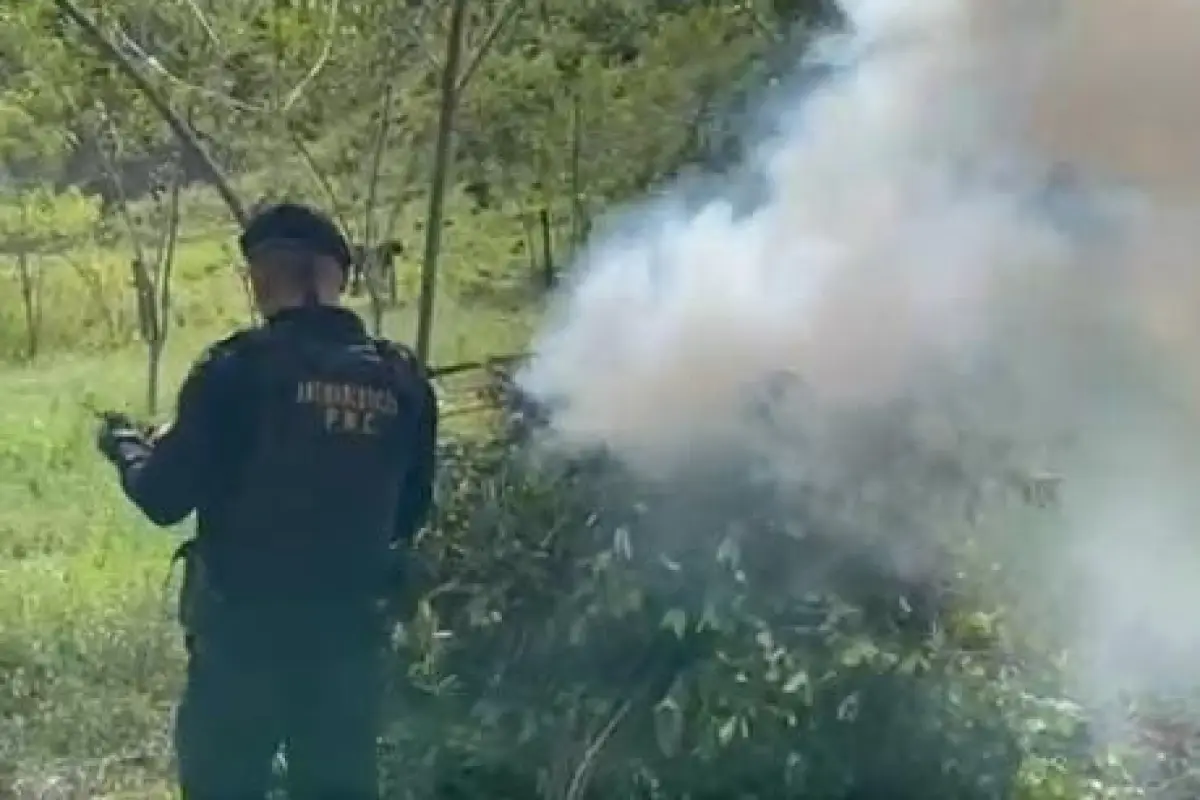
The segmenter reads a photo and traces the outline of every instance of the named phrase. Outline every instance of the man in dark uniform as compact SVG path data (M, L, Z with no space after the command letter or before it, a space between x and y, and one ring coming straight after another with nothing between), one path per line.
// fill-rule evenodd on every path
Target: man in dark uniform
M266 797L277 751L284 748L289 798L368 800L378 797L376 753L385 651L389 640L387 598L396 585L413 535L423 523L431 504L437 412L432 386L409 350L368 336L358 316L338 305L351 258L345 241L329 218L303 206L282 204L260 210L239 239L264 324L217 343L197 362L181 386L175 424L152 437L118 414L105 415L97 446L118 469L125 493L156 525L172 525L197 512L197 535L185 547L185 576L180 606L189 658L187 684L176 718L176 743L183 796L189 800L248 800Z

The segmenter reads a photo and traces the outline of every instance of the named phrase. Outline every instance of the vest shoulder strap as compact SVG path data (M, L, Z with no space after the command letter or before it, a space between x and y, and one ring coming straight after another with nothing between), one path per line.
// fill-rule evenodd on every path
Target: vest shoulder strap
M377 352L382 359L391 365L406 378L411 379L425 380L428 376L426 370L413 350L406 345L383 338L373 338L372 342Z

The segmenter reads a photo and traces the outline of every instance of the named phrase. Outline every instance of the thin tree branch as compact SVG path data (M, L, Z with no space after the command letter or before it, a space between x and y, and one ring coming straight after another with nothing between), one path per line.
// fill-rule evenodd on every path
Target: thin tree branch
M126 227L130 237L135 259L144 261L145 255L140 236L129 209L129 201L122 178L117 168L116 160L108 151L105 139L111 140L114 144L119 141L119 134L106 108L102 104L99 108L100 118L103 124L97 148L102 164L102 168L107 174L117 195L117 209Z
M305 91L327 66L332 55L334 43L337 37L337 24L340 13L340 0L332 0L329 23L321 52L312 66L287 94L285 99L277 99L274 108L266 104L254 104L239 100L227 94L195 84L176 75L166 68L158 57L150 54L129 34L122 29L118 28L122 43L129 48L143 65L177 86L242 111L261 114L274 112L285 113L295 106ZM211 41L219 47L219 41L193 0L186 0L200 21Z
M200 142L194 130L179 117L155 88L127 57L122 54L97 26L95 22L74 5L73 0L53 0L57 9L78 25L104 56L113 62L130 80L181 141L203 164L212 182L239 226L245 226L248 216L244 206L222 170Z
M375 217L381 167L389 133L394 95L394 86L389 82L386 86L379 111L380 118L368 175L368 194L366 202L360 269L362 277L366 284L371 304L375 336L382 336L382 289L379 284L379 260L375 252Z
M454 90L459 93L463 91L506 25L515 15L521 7L521 0L506 0L505 4L499 9L490 26L484 34L475 51L468 60L457 80Z
M196 0L185 0L186 4L204 31L206 36L214 47L219 50L224 50L223 46L214 29L201 9L196 2Z
M169 82L184 90L224 104L241 111L260 114L268 112L268 107L239 100L227 94L195 84L176 75L166 68L159 58L148 53L142 47L130 34L118 26L117 31L123 45L128 48L143 66L157 74Z
M173 165L172 184L167 224L168 228L168 236L159 273L158 296L156 300L159 312L159 346L165 343L171 329L172 291L172 279L178 246L181 204L184 176L182 158L177 157Z
M304 163L312 179L325 195L331 207L332 211L344 233L348 235L352 233L349 223L349 216L344 206L340 201L337 193L328 177L320 167L300 134L293 127L289 126L288 131L294 147Z
M410 39L423 53L433 69L438 70L442 68L442 61L430 48L424 36L427 19L430 14L431 7L435 2L427 2L420 7L417 13L417 18L413 26L405 29L410 30Z
M364 240L364 246L369 247L374 244L373 237L375 231L374 220L383 157L387 149L387 142L390 129L394 91L393 85L389 82L385 87L380 109L380 121L374 144L367 178L368 186Z
M334 42L337 37L337 24L339 17L339 0L332 0L328 30L321 54L308 72L297 84L289 94L279 110L284 113L290 110L300 98L305 90L316 78L328 63L332 52Z
M580 800L584 795L600 754L632 710L634 705L632 699L626 699L615 711L602 729L588 746L568 785L564 800Z

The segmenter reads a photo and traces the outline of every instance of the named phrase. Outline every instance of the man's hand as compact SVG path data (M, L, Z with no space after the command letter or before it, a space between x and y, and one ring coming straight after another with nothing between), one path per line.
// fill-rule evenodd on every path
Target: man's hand
M115 464L122 459L122 448L129 445L145 447L149 447L145 430L131 419L128 415L118 412L108 411L99 413L100 424L96 437L96 447L106 459Z

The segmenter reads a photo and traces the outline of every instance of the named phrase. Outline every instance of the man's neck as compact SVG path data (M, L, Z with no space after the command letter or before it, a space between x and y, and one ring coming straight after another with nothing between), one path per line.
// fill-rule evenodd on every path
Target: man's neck
M365 334L366 328L360 317L352 310L340 304L291 306L279 310L268 316L264 316L261 323L264 327L276 329L303 330L314 332L321 332L339 339L344 337L359 338Z
M261 306L259 310L261 315L266 320L282 314L291 313L308 309L337 309L342 307L338 299L320 299L316 302L307 302L301 299L291 300Z

